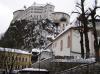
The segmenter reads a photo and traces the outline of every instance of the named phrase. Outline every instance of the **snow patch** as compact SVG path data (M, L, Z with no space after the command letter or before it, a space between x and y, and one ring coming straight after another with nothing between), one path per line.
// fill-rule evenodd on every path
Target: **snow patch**
M20 71L49 71L45 69L34 68L25 68Z
M40 52L40 49L35 48L31 50L33 51L31 52Z
M27 54L32 54L27 51L22 50L18 49L5 48L1 48L0 46L0 51L12 52L16 53Z

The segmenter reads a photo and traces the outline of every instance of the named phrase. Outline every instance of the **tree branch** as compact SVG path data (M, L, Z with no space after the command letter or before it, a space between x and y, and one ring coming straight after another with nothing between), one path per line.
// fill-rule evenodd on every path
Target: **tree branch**
M76 12L73 11L71 14L75 13L80 14L82 13Z
M82 10L82 8L78 5L75 6Z
M96 15L95 18L95 20L98 16L100 19L100 15Z

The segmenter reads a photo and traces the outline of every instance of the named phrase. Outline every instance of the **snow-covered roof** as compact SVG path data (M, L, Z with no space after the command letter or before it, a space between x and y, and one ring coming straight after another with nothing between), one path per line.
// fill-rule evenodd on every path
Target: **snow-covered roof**
M51 44L52 46L52 42L48 44L44 49L47 49Z
M51 50L49 49L39 49L36 48L32 49L32 52L40 52L38 53L47 52L51 52Z
M40 49L35 48L31 50L33 51L31 52L40 52Z
M45 69L34 68L25 68L19 71L49 71Z
M27 51L22 50L18 49L5 48L1 48L0 46L0 51L12 52L16 53L25 54L32 54Z

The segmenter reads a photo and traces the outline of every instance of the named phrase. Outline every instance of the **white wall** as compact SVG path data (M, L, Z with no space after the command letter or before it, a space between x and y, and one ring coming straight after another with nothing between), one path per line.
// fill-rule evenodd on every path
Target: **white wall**
M53 42L50 46L52 45L53 54L56 56L70 56L81 57L81 53L80 40L80 35L78 31L73 29L71 29L67 31L53 41ZM88 35L89 39L90 53L91 55L89 56L93 56L94 54L94 45L93 47L94 44L93 43L94 39L92 33L92 32L87 33L90 35ZM70 44L71 44L69 49L68 46L68 37L69 35L71 40ZM60 42L61 42L62 39L63 41L63 48L61 52L61 48L60 50L61 47ZM86 50L84 50L85 52L86 54Z
M71 53L71 55L75 55L75 54L79 56L80 58L80 54L78 53L81 53L80 40L80 36L78 31L73 30L72 35L72 47L71 51L73 52L77 52L75 53ZM93 45L94 38L92 34L92 32L88 32L89 43L90 51L90 56L93 56L94 54L94 43ZM84 50L86 54L86 49L84 49ZM84 48L85 46L85 41L84 43Z
M52 48L55 55L58 56L70 56L70 47L69 49L67 45L68 45L67 41L68 43L68 36L70 33L70 31L68 32L66 32L66 34L60 36L62 37L60 37L54 41L53 45L52 43ZM61 46L60 43L62 39L63 43L63 48L61 52L61 48L60 50Z
M88 35L89 40L90 52L90 56L94 56L95 55L94 46L94 37L92 32L89 32Z
M78 32L79 31L72 30L72 47L71 51L81 53L80 44L80 36Z

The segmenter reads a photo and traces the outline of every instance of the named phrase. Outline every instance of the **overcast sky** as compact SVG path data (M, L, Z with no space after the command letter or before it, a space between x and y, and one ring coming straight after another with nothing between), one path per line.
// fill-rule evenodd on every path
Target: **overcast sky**
M51 3L52 4L55 6L55 11L64 12L65 12L69 14L75 9L75 6L76 0L0 0L0 33L4 33L7 29L8 28L13 17L13 12L20 9L23 9L24 5L27 7L31 6L34 2L41 4Z

